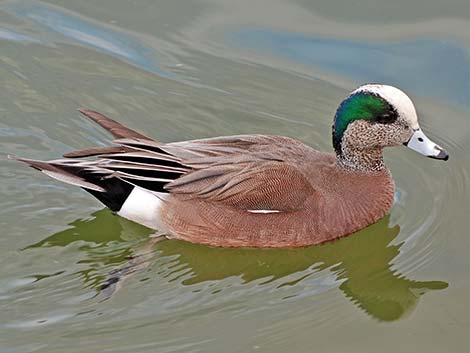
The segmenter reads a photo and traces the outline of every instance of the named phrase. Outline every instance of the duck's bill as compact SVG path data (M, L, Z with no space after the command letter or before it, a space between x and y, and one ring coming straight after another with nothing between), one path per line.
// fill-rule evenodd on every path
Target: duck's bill
M410 139L405 145L410 148L428 157L436 159L445 160L449 160L449 154L442 148L432 141L425 135L421 129L417 129L414 133Z

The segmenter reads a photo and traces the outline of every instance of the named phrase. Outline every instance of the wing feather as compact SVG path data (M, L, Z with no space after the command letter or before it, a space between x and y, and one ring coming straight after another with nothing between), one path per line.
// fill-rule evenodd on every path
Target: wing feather
M162 192L225 203L235 207L252 211L261 210L294 211L301 208L309 195L315 191L298 167L307 146L290 138L258 135L244 135L214 138L164 144L150 139L146 136L124 127L118 123L98 113L90 111L81 111L86 115L112 133L118 146L91 149L72 152L64 156L70 158L95 157L95 159L58 160L53 162L81 168L102 178L118 178L128 183L151 191Z
M98 112L92 110L80 108L79 111L81 113L98 124L110 133L116 138L135 138L152 141L153 139L150 138L129 128L126 127L112 119Z
M300 163L304 154L309 147L291 139L257 135L253 136L243 135L239 137L220 138L162 145L160 149L180 158L180 163L192 170L166 185L165 189L174 194L183 194L189 197L206 199L223 202L239 208L250 210L271 210L292 211L301 208L309 195L316 192L295 163ZM226 141L230 145L223 145Z

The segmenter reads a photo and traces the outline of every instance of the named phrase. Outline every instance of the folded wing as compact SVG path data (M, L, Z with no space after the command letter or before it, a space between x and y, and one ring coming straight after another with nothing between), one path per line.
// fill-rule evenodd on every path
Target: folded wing
M164 144L158 142L130 129L99 113L87 110L80 111L106 129L116 138L115 142L116 146L86 149L65 154L66 158L47 162L19 159L59 180L82 187L103 201L108 205L116 193L121 193L120 199L125 199L134 186L156 193L168 193L188 198L195 198L221 202L235 207L252 211L293 211L302 207L306 199L314 190L294 161L301 160L307 147L299 142L285 137L257 135L246 135L223 137Z

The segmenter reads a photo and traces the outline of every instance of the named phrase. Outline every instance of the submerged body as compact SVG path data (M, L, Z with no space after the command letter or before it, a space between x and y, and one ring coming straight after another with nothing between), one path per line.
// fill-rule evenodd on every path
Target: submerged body
M113 134L117 146L76 151L65 155L66 159L45 162L16 158L52 177L81 187L92 194L119 215L156 230L168 237L215 246L250 247L295 247L323 243L352 233L377 221L389 212L393 204L394 184L390 173L383 163L383 147L404 144L432 158L447 159L448 155L444 150L425 137L419 127L413 104L403 92L390 86L366 85L353 92L339 107L333 127L333 143L336 153L319 152L302 143L287 137L260 135L243 135L170 143L160 143L128 128L96 112L85 110L80 111Z

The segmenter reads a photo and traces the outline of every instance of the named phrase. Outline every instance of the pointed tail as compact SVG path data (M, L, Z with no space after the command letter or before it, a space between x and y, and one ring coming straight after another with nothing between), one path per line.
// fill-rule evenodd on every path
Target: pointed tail
M79 186L94 196L100 201L114 212L119 211L134 187L134 186L118 178L101 174L92 169L86 167L81 164L62 160L52 161L44 161L28 159L10 155L7 158L20 161L41 172L55 179L72 185Z

